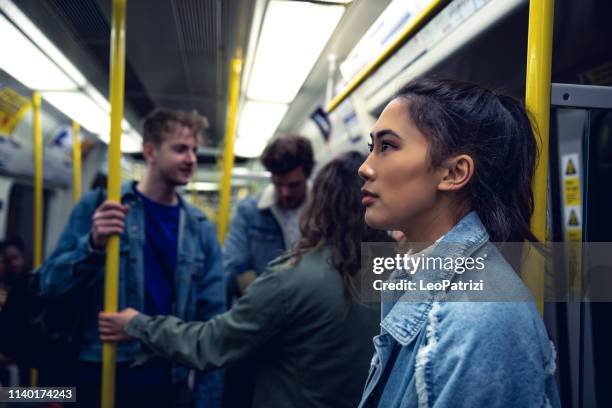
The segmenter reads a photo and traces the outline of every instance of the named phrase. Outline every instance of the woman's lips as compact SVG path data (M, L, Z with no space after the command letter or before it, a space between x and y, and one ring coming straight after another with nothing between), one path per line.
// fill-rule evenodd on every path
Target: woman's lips
M370 205L376 201L377 199L377 197L373 196L364 196L362 199L362 204L366 206Z
M370 205L373 203L378 199L377 195L365 189L362 189L362 204L368 206L366 205Z

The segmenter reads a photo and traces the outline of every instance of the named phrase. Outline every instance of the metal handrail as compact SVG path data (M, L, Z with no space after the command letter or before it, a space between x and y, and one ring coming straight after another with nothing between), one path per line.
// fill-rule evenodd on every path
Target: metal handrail
M240 79L242 67L242 53L239 49L236 56L232 61L230 76L229 101L223 160L223 174L220 191L220 203L217 227L218 239L222 245L228 232L230 210L232 169L234 162L234 145L238 106L240 90Z
M359 72L344 89L329 102L325 108L327 113L331 113L381 66L403 46L407 41L413 37L434 17L451 1L449 0L436 0L431 2L423 12L411 22L404 27L396 40L391 44L373 61Z
M111 39L110 96L111 110L110 114L111 124L111 131L108 155L108 201L120 202L121 178L121 139L122 129L121 124L123 116L124 100L125 58L125 42L126 0L113 0ZM104 312L116 312L118 307L119 253L119 235L113 235L108 240L106 247L105 281L104 296ZM115 376L117 343L113 342L103 342L102 359L102 391L101 407L106 408L113 408L115 403Z

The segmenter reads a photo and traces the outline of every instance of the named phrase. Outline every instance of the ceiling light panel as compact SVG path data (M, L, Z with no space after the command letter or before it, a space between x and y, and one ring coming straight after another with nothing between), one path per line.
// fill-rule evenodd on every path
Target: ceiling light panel
M0 53L6 57L0 59L0 68L30 89L40 90L44 99L64 114L90 132L99 136L102 141L109 144L110 134L110 103L86 79L81 73L45 35L10 0L0 0L0 9L10 20L0 14ZM131 127L127 120L122 119L123 136L121 142L121 150L125 153L140 152L142 136Z
M191 188L196 190L199 191L215 191L219 190L219 184L214 182L193 182L192 184L187 186L188 189L191 185Z
M243 108L238 129L238 136L236 141L234 150L236 155L244 157L258 157L264 149L267 142L272 136L289 107L285 104L281 104L247 101Z
M121 151L124 153L136 153L142 151L142 136L138 132L133 129L132 129L122 134L121 143Z
M87 82L86 78L80 72L64 55L36 26L14 3L9 0L0 0L0 8L19 29L35 44L58 66L79 86L84 86Z
M99 135L108 134L110 130L110 122L109 115L90 98L81 92L43 92L42 97L56 108L62 112L67 116L73 119L90 132Z
M306 2L273 0L269 2L257 48L254 64L247 92L248 97L255 100L280 103L290 103L295 97L328 41L344 12L345 6L315 4Z
M36 46L28 39L10 22L0 14L0 54L4 56L0 60L0 68L29 88L33 89L48 90L76 90L77 84L72 80Z

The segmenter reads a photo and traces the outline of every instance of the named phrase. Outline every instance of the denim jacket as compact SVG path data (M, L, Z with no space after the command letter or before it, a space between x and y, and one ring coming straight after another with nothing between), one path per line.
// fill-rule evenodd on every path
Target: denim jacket
M101 343L97 329L98 313L103 307L105 252L95 250L90 246L89 237L93 214L106 196L99 190L87 192L73 210L54 251L40 269L41 295L51 297L61 296L74 289L85 291L92 296L86 297L91 300L83 306L80 335L79 357L81 361L101 362ZM174 292L175 296L174 314L184 320L207 320L226 310L225 285L221 251L214 227L201 212L183 201L179 195L180 209L177 261ZM121 202L129 207L120 243L119 308L132 307L139 310L144 310L144 258L145 228L144 209L141 200L133 190L133 182L122 185ZM218 406L222 385L222 371L205 374L200 372L196 373L196 393L199 405ZM141 347L137 340L117 344L117 362L131 362ZM188 377L188 368L180 366L172 366L172 382L180 382Z
M280 216L276 214L274 189L270 184L262 193L247 198L239 202L234 213L224 248L224 266L226 274L232 283L236 281L236 277L247 271L252 270L258 275L264 272L268 263L279 256L285 251L286 247Z
M555 352L538 311L525 286L494 245L490 243L485 229L476 213L472 212L467 215L436 244L428 256L483 258L486 269L484 284L492 286L492 292L511 294L503 301L448 301L448 294L441 290L427 292L424 299L415 300L408 291L394 296L392 301L383 292L381 334L374 338L375 351L360 407L378 406L387 408L446 407L560 407L554 375L555 369ZM418 271L427 272L426 279L431 282L447 279L456 280L456 272Z

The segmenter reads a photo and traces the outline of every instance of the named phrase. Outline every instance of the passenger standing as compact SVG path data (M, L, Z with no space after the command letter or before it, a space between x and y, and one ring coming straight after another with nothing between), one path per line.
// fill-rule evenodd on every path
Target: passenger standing
M3 309L8 297L8 284L6 280L6 269L3 257L0 253L0 332L4 332L3 337L6 336L10 329L11 328L4 324L4 316ZM13 364L13 361L2 353L4 347L0 347L0 386L9 386L9 365ZM3 346L3 340L0 338L0 346Z
M25 354L32 351L21 347L28 341L20 336L26 332L22 329L26 323L25 318L26 291L31 278L25 255L26 251L23 239L19 236L12 236L1 245L0 255L3 260L2 266L4 279L0 279L4 281L4 295L0 291L0 304L0 333L6 333L0 337L0 350L11 356L18 368L19 385L28 386L30 379L29 366L22 361Z
M80 334L78 400L81 406L99 406L101 367L101 345L97 324L97 315L103 307L105 244L111 235L120 234L119 307L138 307L153 315L175 315L185 320L207 320L225 310L225 280L222 267L222 256L214 227L201 212L182 200L175 189L188 183L197 165L197 148L203 121L196 115L159 108L149 115L143 123L143 153L147 166L141 182L123 184L121 194L121 204L105 201L101 190L88 192L75 207L53 253L40 269L42 295L50 297L62 297L74 290L87 294L88 303L83 305ZM188 388L188 368L154 360L137 368L130 367L142 346L135 341L117 345L117 406L190 406L194 395ZM205 373L196 372L195 397L199 406L213 407L219 405L222 386L222 372Z
M156 354L208 370L234 363L248 356L254 356L256 364L256 383L252 407L323 407L336 408L357 406L368 370L372 346L371 337L378 332L378 308L370 308L360 303L356 288L360 282L361 241L389 241L387 233L369 229L363 221L364 210L360 203L362 181L355 174L364 157L354 151L332 161L322 169L317 176L300 222L302 236L293 251L287 256L276 261L252 283L245 293L228 312L203 323L185 323L174 317L151 317L129 308L117 314L100 313L100 331L103 337L112 340L125 339L125 331L140 340Z
M241 294L254 279L265 270L268 263L294 245L299 240L299 217L307 196L307 180L311 173L314 163L312 147L309 140L300 136L288 135L271 141L262 154L261 162L271 174L272 184L267 186L262 193L249 197L238 203L224 247L224 268L230 279L230 285L235 296Z
M261 161L264 166L271 174L271 183L259 194L247 198L238 203L231 223L224 247L224 268L229 280L228 286L230 302L239 297L253 280L265 270L268 263L290 248L299 238L298 220L307 196L307 180L311 173L314 163L312 147L308 139L295 135L287 135L270 142L262 154ZM224 407L247 406L251 404L254 384L254 364L247 359L238 364L227 369L225 387L223 395Z
M28 269L25 253L25 246L22 238L18 236L14 236L5 241L2 251L7 269L7 275L13 277L23 276L27 273Z
M442 290L423 291L418 301L410 290L394 294L392 301L383 303L382 335L375 337L376 354L360 407L541 407L560 406L555 381L555 354L540 315L526 287L493 243L536 241L528 226L533 209L532 181L536 158L536 142L526 110L518 101L472 84L432 79L418 79L406 85L384 110L373 128L371 153L358 172L364 180L365 221L373 228L402 231L406 240L419 255L440 259L481 261L484 266L481 274L450 269L419 269L409 274L433 284L472 277L483 280L485 301L444 301L450 295ZM409 278L398 270L396 278Z

